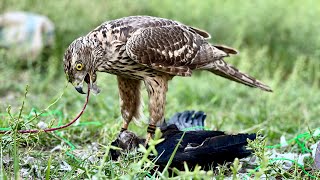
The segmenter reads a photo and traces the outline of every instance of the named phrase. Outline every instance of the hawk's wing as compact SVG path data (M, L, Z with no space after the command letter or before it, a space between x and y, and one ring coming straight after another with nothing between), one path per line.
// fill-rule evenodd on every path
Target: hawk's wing
M182 26L165 26L163 27L153 27L143 28L138 30L129 38L127 42L126 47L127 52L131 59L150 68L170 74L174 75L187 76L191 76L192 70L187 66L192 64L194 59L199 52L200 48L202 44L206 43L203 37L198 34L191 31L187 29Z

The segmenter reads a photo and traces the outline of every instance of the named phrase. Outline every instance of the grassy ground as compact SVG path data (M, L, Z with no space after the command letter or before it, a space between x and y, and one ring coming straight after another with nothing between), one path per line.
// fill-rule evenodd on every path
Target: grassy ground
M33 108L47 112L60 111L62 123L66 123L81 110L85 97L78 94L70 85L66 88L66 81L62 65L62 54L71 41L107 20L125 16L143 14L170 18L206 30L212 34L211 42L224 44L237 48L241 54L227 59L227 61L271 86L275 92L268 93L246 87L207 73L197 73L191 78L175 78L170 82L167 103L166 117L187 109L202 110L208 113L207 128L227 131L231 133L263 131L268 145L277 144L281 136L291 139L301 133L312 132L319 127L320 105L319 85L320 81L320 32L320 22L315 20L320 17L320 2L309 0L305 1L299 0L293 1L285 0L280 2L266 1L199 1L191 0L174 2L170 0L158 1L127 1L71 0L67 1L9 0L0 2L0 12L12 10L24 10L45 14L56 24L56 44L49 56L39 58L36 63L16 59L0 50L0 114L0 127L27 128L35 127L40 120L48 124L58 125L59 116L51 115L35 118L30 123L26 117ZM92 96L88 108L76 126L51 134L22 135L13 133L1 136L0 179L18 177L73 179L84 178L93 179L98 177L111 178L145 177L148 167L141 162L137 153L129 154L117 162L113 162L105 155L110 148L109 143L114 140L121 124L116 80L113 75L99 74L99 81L102 91L98 96ZM254 147L261 163L260 171L253 175L258 178L262 175L292 178L308 178L298 165L286 171L273 164L267 165L268 157L264 152L263 143L253 143ZM215 176L223 178L223 175L237 174L236 163L233 168L221 167L213 172ZM180 178L191 177L212 177L211 172L195 172L180 172ZM284 151L300 153L301 149L291 143ZM146 132L139 127L133 125L129 128L142 136ZM22 118L18 117L24 97L26 85L28 85L28 91L22 111ZM307 146L316 142L320 138L314 137L307 140ZM63 93L62 97L48 109L46 108ZM147 105L147 96L144 89L144 101ZM311 170L313 176L317 175L317 171ZM146 105L143 113L148 116ZM13 117L8 116L9 108ZM311 167L311 161L305 167ZM164 172L163 177L169 177Z

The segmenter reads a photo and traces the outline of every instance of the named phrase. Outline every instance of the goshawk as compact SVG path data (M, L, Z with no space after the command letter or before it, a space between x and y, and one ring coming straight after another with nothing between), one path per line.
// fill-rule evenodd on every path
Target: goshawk
M97 78L96 72L106 72L117 76L120 100L121 112L123 119L123 123L122 130L126 130L132 119L139 118L141 99L140 90L141 82L145 83L149 98L149 112L150 118L149 123L147 140L151 137L154 132L157 123L161 123L164 118L164 114L166 98L166 93L168 89L168 81L175 76L191 76L194 71L199 70L205 70L228 79L253 87L259 88L265 91L271 91L271 88L250 76L241 72L234 67L226 63L223 59L231 54L237 54L237 51L232 48L226 46L209 44L208 40L211 36L206 32L197 28L188 26L176 21L162 18L146 16L132 16L105 22L84 36L78 38L72 42L66 51L64 57L64 69L69 81L73 84L79 93L84 93L82 89L84 82L88 83L95 93L99 92L96 82Z

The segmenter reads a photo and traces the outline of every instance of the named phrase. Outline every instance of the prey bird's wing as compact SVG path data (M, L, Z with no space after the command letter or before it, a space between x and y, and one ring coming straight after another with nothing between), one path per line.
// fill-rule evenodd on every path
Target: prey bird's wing
M205 43L205 37L200 35L196 32L192 31L184 26L175 25L173 26L154 27L142 28L136 31L128 40L126 46L126 50L131 59L150 68L170 74L174 75L185 76L191 76L192 72L193 62L200 50L201 45Z
M169 120L166 124L168 126L172 124L176 125L177 128L181 131L188 130L193 131L204 130L204 122L206 118L206 114L204 112L200 111L195 112L195 111L191 110L193 111L186 111L179 113L174 114Z

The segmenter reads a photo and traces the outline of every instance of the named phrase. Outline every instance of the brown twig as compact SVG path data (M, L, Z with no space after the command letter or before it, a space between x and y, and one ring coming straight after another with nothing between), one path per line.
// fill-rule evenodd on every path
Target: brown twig
M71 121L69 123L62 126L57 127L53 128L43 129L44 130L39 129L35 129L19 130L16 132L24 134L26 133L30 133L29 134L33 133L46 132L50 132L62 129L68 127L77 121L81 116L85 110L87 105L89 101L90 92L90 88L88 85L87 98L86 96L86 101L80 113ZM0 134L4 134L10 132L12 132L12 130L8 130L6 131L0 131Z

